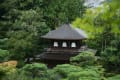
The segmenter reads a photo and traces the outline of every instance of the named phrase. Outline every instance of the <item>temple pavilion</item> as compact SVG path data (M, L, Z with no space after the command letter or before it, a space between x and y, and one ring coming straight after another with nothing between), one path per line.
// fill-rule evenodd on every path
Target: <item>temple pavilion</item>
M84 42L85 39L87 39L87 35L86 34L83 30L76 28L72 27L72 25L68 24L64 24L62 25L55 30L49 32L45 35L41 36L43 38L51 41L51 44L48 49L47 47L44 52L37 57L40 57L41 60L49 64L62 63L68 63L70 58L70 57L74 56L78 54L82 51L86 49Z

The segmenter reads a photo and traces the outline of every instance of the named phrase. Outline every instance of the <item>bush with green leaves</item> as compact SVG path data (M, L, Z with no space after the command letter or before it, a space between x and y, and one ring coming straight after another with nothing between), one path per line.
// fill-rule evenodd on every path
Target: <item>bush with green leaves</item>
M76 56L75 57L71 57L70 60L71 64L82 66L82 67L87 66L94 65L97 60L97 58L94 53L93 53L89 51L86 51L82 52Z
M26 64L23 68L17 69L16 68L17 71L8 75L4 74L4 77L2 77L2 80L49 80L48 76L47 73L48 75L47 70L48 70L45 64L39 63L34 63L32 64ZM0 70L2 69L4 68L0 68ZM5 71L6 70L2 71L5 72ZM8 71L7 69L6 71Z
M119 69L120 65L120 53L119 49L118 49L115 47L111 47L113 46L107 48L101 53L102 61L104 66L107 70L107 71L111 72L109 71L113 71L119 73L120 73L120 67Z
M14 66L10 65L6 65L1 63L0 66L0 80L1 80L1 78L14 73L16 72L16 68Z
M6 76L1 79L4 80L42 80L39 78L34 78L34 79L23 74L24 73L19 73L17 72Z
M44 78L48 76L47 73L47 66L45 64L39 63L33 63L31 64L26 64L21 70L26 76L30 76L32 78L37 77Z
M25 75L22 73L16 72L16 73L9 75L6 76L1 79L4 80L48 80L46 79L42 79L37 77L33 78L30 77Z
M103 75L104 69L100 67L95 66L91 66L83 68L81 67L68 64L64 64L62 65L58 65L53 69L54 73L54 75L52 75L53 79L54 80L105 80L104 76Z

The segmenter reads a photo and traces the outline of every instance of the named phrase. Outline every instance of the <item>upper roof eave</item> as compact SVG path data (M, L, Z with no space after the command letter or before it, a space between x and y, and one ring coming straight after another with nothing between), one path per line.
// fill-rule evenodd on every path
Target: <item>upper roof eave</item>
M64 40L80 40L87 39L87 37L86 33L82 30L77 28L73 28L70 24L65 24L55 30L48 32L46 35L42 36L41 37L41 38L50 39Z

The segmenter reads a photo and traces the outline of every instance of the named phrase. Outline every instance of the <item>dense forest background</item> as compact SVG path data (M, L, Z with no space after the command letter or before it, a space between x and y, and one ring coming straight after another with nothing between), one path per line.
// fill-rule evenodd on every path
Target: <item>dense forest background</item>
M120 78L120 4L119 6L120 0L106 0L102 2L99 6L95 7L87 5L84 5L86 1L84 0L1 0L0 3L0 79L5 80L60 80L119 80ZM28 64L25 63L25 59L35 55L38 54L42 53L43 49L44 48L48 46L46 45L50 43L49 42L42 39L39 37L45 34L51 30L56 29L60 24L70 23L74 26L82 29L86 31L89 37L88 40L85 41L89 48L91 48L97 50L97 51L96 55L92 55L94 54L90 52L83 52L76 56L71 58L70 60L70 64L66 64L58 65L52 69L48 69L46 65L42 63L38 63ZM15 60L17 61L17 65L8 65L10 60Z

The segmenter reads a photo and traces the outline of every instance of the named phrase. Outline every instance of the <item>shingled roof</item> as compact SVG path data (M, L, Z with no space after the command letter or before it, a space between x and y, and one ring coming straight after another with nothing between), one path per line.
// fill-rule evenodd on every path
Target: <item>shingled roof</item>
M55 30L51 31L45 35L41 37L44 38L49 39L53 39L66 40L77 40L86 39L87 37L86 33L82 30L77 28L73 28L70 24L65 24L61 26Z

